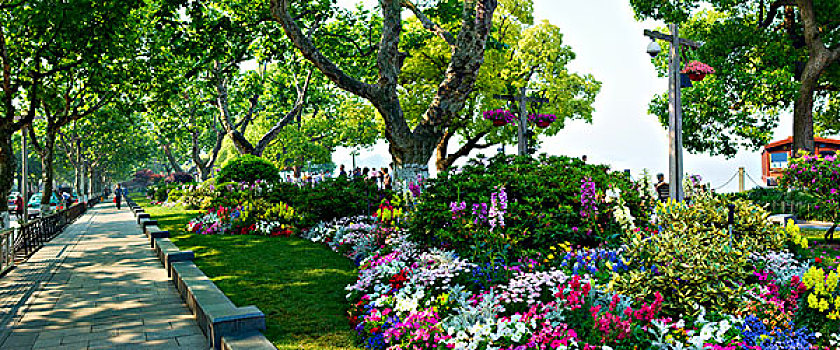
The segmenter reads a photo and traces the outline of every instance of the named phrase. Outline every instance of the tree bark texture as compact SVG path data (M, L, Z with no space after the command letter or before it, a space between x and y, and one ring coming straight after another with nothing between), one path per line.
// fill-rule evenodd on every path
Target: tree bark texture
M248 124L256 112L259 95L253 96L250 101L251 105L247 113L238 124L234 122L234 118L230 111L229 105L227 85L218 63L214 69L214 74L216 81L216 89L217 93L216 104L220 112L221 123L227 134L240 154L249 154L257 156L261 156L269 145L278 137L283 129L298 116L303 112L303 108L313 73L311 70L308 74L302 86L295 86L298 95L295 104L292 109L288 112L258 141L256 145L247 140L244 134Z
M819 26L817 22L812 0L796 0L796 4L799 9L804 32L805 40L809 55L802 72L798 96L794 104L793 143L794 151L805 150L811 153L815 150L814 139L814 122L813 117L814 95L818 87L820 77L829 66L840 60L840 47L830 51L821 38Z
M43 189L40 206L40 211L42 218L52 212L51 203L52 195L54 191L54 152L55 134L48 132L42 148L39 154L41 160Z
M165 144L162 144L161 146L167 159L167 160L175 172L183 172L183 170L180 164L177 160L172 153L170 146Z
M479 141L489 133L487 132L480 132L469 138L453 153L449 154L448 151L449 142L456 133L457 129L450 128L444 135L437 147L436 167L439 172L448 170L457 160L468 155L472 151L478 149L484 149L493 146L490 144L480 144Z
M14 154L12 146L12 132L8 130L8 126L0 125L0 180L0 195L7 199L12 186L16 164L16 160ZM0 221L0 230L4 229L9 227L8 214ZM8 213L8 204L5 199L0 205L0 213Z

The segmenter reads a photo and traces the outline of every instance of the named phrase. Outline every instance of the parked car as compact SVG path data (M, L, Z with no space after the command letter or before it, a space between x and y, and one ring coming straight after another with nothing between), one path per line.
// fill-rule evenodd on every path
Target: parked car
M27 211L30 218L40 216L40 209L42 198L42 193L37 193L32 196L29 201L27 205L28 209ZM53 193L50 200L51 210L55 211L60 202L57 196Z

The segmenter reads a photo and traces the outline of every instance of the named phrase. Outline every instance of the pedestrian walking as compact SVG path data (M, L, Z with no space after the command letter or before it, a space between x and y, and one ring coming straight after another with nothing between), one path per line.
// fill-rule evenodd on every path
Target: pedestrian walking
M118 210L121 209L121 204L123 193L123 191L120 185L118 184L114 192L115 192L114 203L115 203Z
M18 194L15 200L15 211L18 218L20 221L23 217L24 209L24 202L23 197L19 194Z

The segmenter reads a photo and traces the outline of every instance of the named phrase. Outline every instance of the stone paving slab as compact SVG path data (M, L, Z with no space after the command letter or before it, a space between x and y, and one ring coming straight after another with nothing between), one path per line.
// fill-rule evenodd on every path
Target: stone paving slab
M66 349L209 349L208 342L150 247L128 208L117 210L113 203L102 203L89 211L25 262L0 279L0 350Z

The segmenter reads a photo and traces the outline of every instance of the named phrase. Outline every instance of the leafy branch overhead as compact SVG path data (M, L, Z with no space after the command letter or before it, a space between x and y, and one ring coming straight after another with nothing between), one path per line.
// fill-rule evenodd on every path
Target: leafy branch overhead
M840 9L833 1L811 0L781 0L771 1L755 0L740 2L714 0L681 2L679 7L672 2L645 0L630 0L638 17L675 21L681 23L681 35L706 43L692 55L718 70L715 75L683 91L684 139L687 150L715 155L735 156L739 149L757 149L769 142L782 116L792 111L794 148L814 150L815 126L826 133L837 132L831 121L838 119L836 104L840 77L840 20ZM659 95L651 102L650 112L659 117L664 126L667 122L667 96ZM655 61L661 73L667 64L665 59L658 57Z

